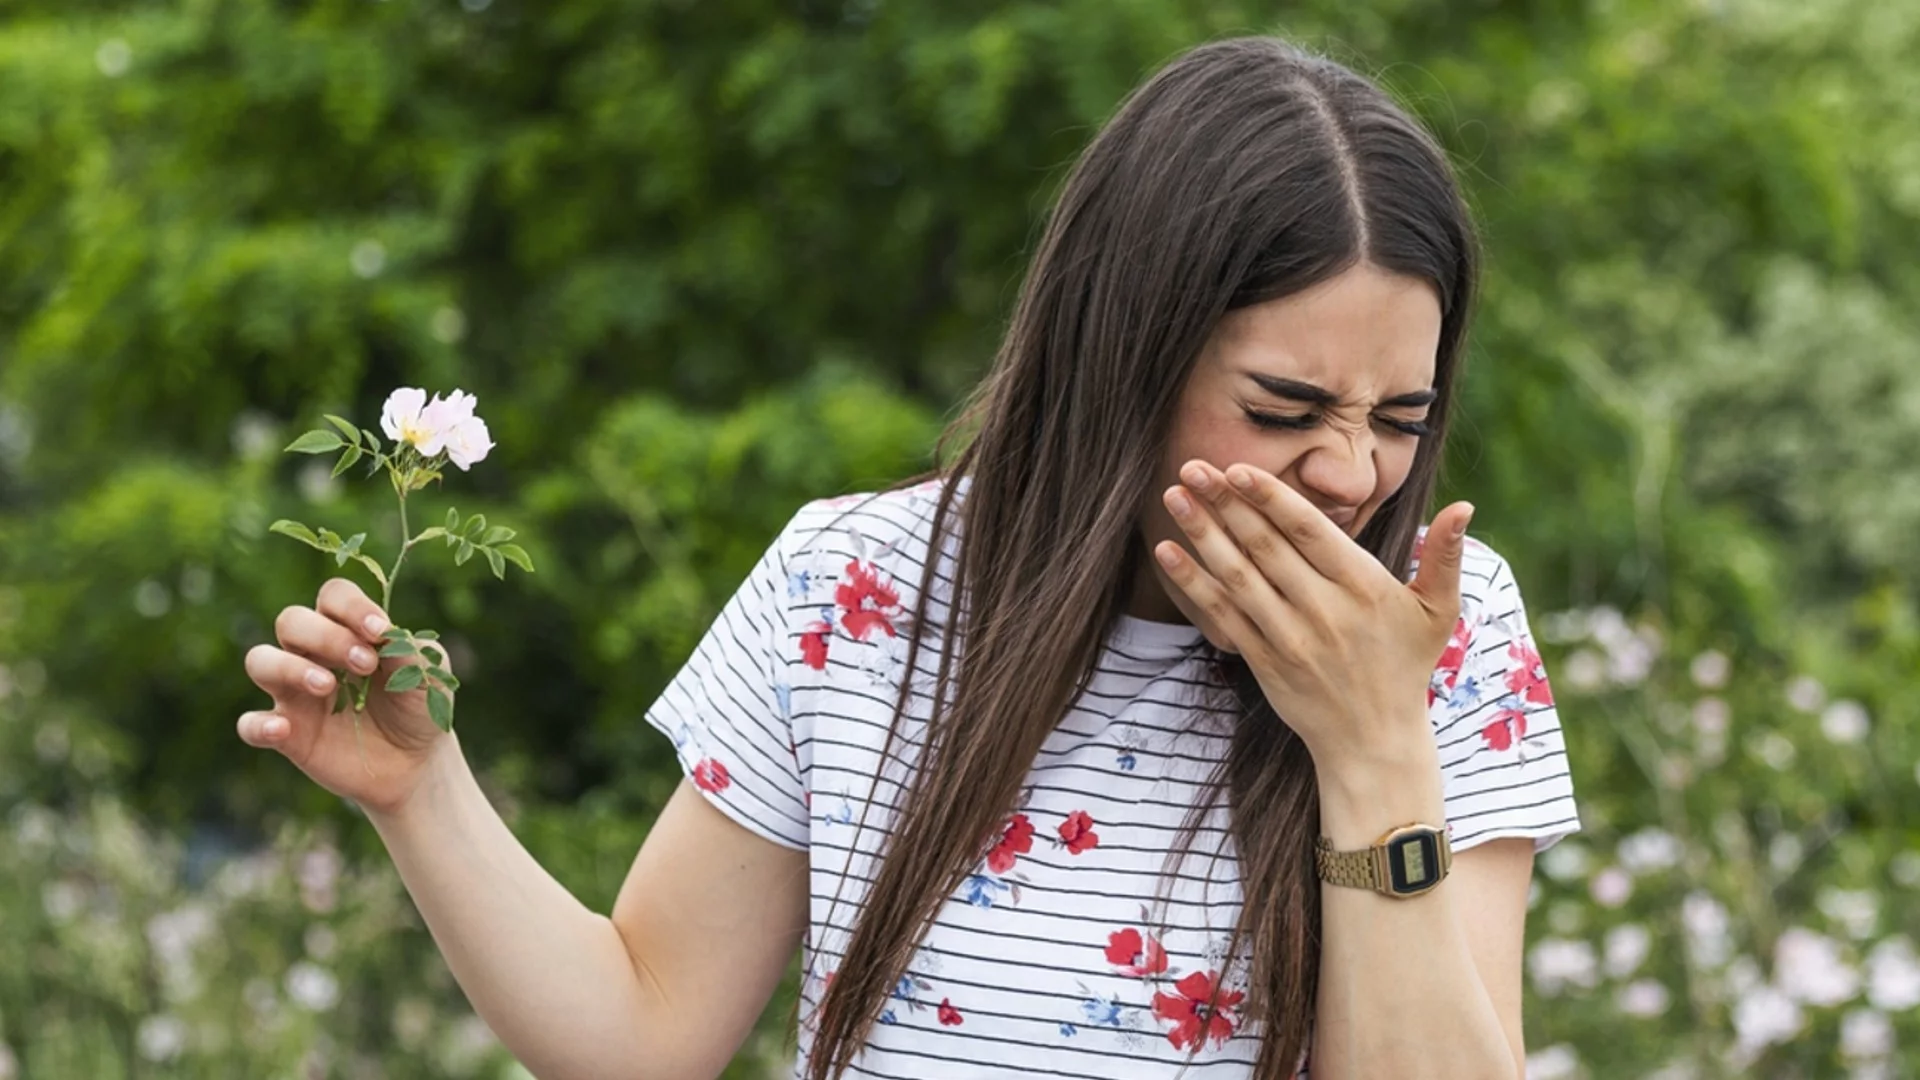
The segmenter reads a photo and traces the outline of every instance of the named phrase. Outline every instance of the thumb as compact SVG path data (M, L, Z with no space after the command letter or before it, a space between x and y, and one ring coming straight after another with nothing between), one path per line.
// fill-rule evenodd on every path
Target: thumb
M1474 512L1472 503L1460 502L1443 509L1430 524L1423 548L1419 567L1412 585L1430 611L1446 617L1450 623L1459 616L1461 575L1467 527Z

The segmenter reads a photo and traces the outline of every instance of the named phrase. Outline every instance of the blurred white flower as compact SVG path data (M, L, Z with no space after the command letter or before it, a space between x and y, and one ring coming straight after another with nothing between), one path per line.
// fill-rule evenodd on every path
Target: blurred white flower
M469 1013L448 1026L439 1048L442 1066L459 1075L471 1074L498 1044L496 1036L477 1015Z
M231 446L236 456L244 460L252 460L274 453L278 437L279 426L269 414L255 409L242 410L230 427L229 437Z
M57 764L65 760L71 748L70 738L64 725L52 721L41 726L36 732L34 744L37 757L44 763L50 765Z
M431 1003L421 998L409 996L395 1003L392 1021L392 1028L396 1041L400 1047L409 1051L416 1051L433 1028L434 1012Z
M295 963L289 970L286 980L286 991L289 999L309 1011L320 1012L331 1009L339 1001L339 986L336 977L330 972L309 961L304 960Z
M355 244L351 251L349 260L354 274L363 279L370 279L380 274L386 265L387 257L386 248L376 239L363 239Z
M1889 861L1888 867L1890 874L1895 882L1909 888L1920 886L1920 852L1910 851L1903 851L1894 855Z
M256 896L269 890L280 878L280 862L271 852L257 852L225 863L214 875L214 889L223 898L235 900Z
M242 997L248 1008L254 1012L258 1018L270 1018L278 1012L280 1005L278 996L271 981L263 977L256 976L248 980L242 989Z
M1574 650L1566 656L1561 666L1560 674L1564 682L1572 689L1590 693L1604 684L1607 674L1606 664L1601 655L1591 649L1582 647Z
M305 906L317 915L330 912L337 902L336 887L344 863L338 851L329 846L321 846L303 853L297 863L296 876Z
M1777 771L1784 771L1791 767L1797 756L1797 749L1789 739L1775 731L1766 731L1755 737L1749 744L1751 751L1763 762Z
M1892 1052L1894 1045L1894 1030L1891 1020L1885 1013L1870 1009L1854 1009L1843 1017L1841 1028L1840 1049L1843 1056L1854 1059L1869 1059L1885 1057Z
M1822 711L1821 722L1822 730L1829 740L1837 744L1849 745L1860 742L1866 738L1870 730L1870 717L1864 706L1859 702L1849 699L1839 699L1830 704Z
M195 604L204 604L211 596L214 578L210 568L199 564L190 564L183 568L178 589L181 596L189 602Z
M1573 841L1563 841L1550 848L1540 856L1540 867L1548 877L1556 881L1565 882L1585 876L1589 865L1588 851L1584 845Z
M1826 917L1841 927L1847 935L1857 940L1869 937L1874 932L1879 910L1879 897L1869 890L1848 890L1828 887L1820 890L1816 897L1816 905Z
M59 816L49 809L31 802L22 802L12 813L14 841L24 851L30 854L44 854L52 850L58 839Z
M1537 992L1546 997L1556 997L1568 987L1591 988L1597 983L1598 965L1592 945L1585 941L1543 937L1528 954L1528 970Z
M198 996L202 983L194 963L194 951L214 934L216 922L211 906L200 900L190 900L177 908L154 916L147 922L146 933L165 992L172 1001L186 1001Z
M183 1021L169 1014L158 1014L144 1018L136 1033L136 1039L141 1056L156 1063L171 1061L185 1049L188 1031Z
M1692 680L1699 687L1710 690L1723 688L1726 684L1730 673L1730 660L1725 654L1717 650L1709 649L1695 656L1690 663L1689 669Z
M126 74L131 65L131 50L129 45L124 39L116 37L107 40L100 44L95 51L94 58L97 69L108 78L117 78Z
M1784 833L1774 837L1769 846L1768 856L1770 864L1777 873L1784 874L1789 873L1798 867L1804 855L1804 844L1795 834Z
M85 892L79 885L70 881L56 880L45 885L42 890L42 900L43 908L50 919L56 923L65 923L76 917L85 904Z
M1799 675L1790 680L1786 688L1786 699L1793 708L1805 713L1817 712L1825 702L1825 689L1817 679L1808 675Z
M1615 1002L1619 1011L1626 1015L1644 1019L1656 1017L1665 1013L1670 1005L1670 994L1664 983L1651 979L1639 979L1624 986L1617 992Z
M1615 978L1624 978L1637 970L1650 953L1652 936L1645 926L1637 923L1628 923L1611 928L1605 936L1603 944L1605 970L1608 976Z
M1861 973L1842 958L1842 946L1837 940L1801 927L1792 927L1783 932L1776 943L1774 966L1775 981L1781 991L1800 1002L1814 1006L1829 1007L1844 1003L1858 995L1861 988Z
M1920 958L1916 957L1912 942L1904 936L1894 936L1883 940L1870 951L1866 959L1867 977L1867 998L1874 1007L1889 1011L1900 1011L1920 1006Z
M1562 1043L1550 1046L1529 1054L1526 1061L1526 1080L1571 1080L1578 1075L1579 1061L1574 1048L1568 1044Z
M326 461L313 461L301 467L296 475L296 485L303 499L310 503L324 505L338 498L341 486L339 480L331 474L331 467Z
M1616 855L1621 865L1631 873L1638 875L1668 869L1678 864L1684 852L1683 844L1670 833L1657 827L1648 827L1637 831L1623 838L1617 846Z
M1596 873L1590 882L1590 892L1595 902L1602 907L1610 909L1621 907L1630 897L1633 888L1631 875L1617 866L1609 866Z
M1747 1055L1756 1054L1767 1046L1786 1041L1798 1033L1804 1023L1800 1007L1785 993L1773 986L1763 984L1742 996L1735 1006L1733 1016L1738 1050Z
M1725 700L1715 696L1707 696L1697 700L1691 711L1692 719L1697 733L1704 737L1724 736L1730 724L1730 708Z
M0 1080L16 1080L19 1074L18 1060L12 1049L6 1044L0 1042Z
M1689 950L1697 964L1712 968L1726 962L1731 952L1730 923L1726 909L1710 895L1700 892L1693 892L1686 897L1682 905L1682 923L1687 935Z

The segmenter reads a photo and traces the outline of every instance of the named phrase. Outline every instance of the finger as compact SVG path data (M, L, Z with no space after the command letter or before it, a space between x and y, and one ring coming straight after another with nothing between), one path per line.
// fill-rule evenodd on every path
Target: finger
M1225 478L1241 496L1273 522L1283 538L1290 543L1321 576L1352 588L1366 583L1370 563L1374 571L1380 568L1356 543L1301 494L1266 471L1241 463L1235 463L1225 470Z
M330 711L330 700L338 685L332 672L310 660L262 643L251 648L245 657L245 668L250 678L274 699L276 711L288 716Z
M1264 637L1258 628L1227 596L1223 587L1187 551L1174 541L1162 541L1154 548L1154 555L1168 578L1189 597L1197 608L1207 615L1215 630L1208 633L1209 640L1224 651L1245 655ZM1215 632L1225 636L1227 641L1214 640Z
M274 712L255 711L242 714L237 723L237 731L240 738L249 745L262 748L277 748L286 743L291 733L291 723L286 717Z
M1429 526L1418 569L1411 587L1420 597L1424 606L1437 616L1444 616L1450 625L1459 616L1461 579L1467 528L1475 509L1471 503L1457 502L1443 509Z
M364 675L372 673L378 665L377 649L368 643L364 635L315 610L299 606L289 606L281 611L275 622L276 635L282 649L308 658L327 668L347 668Z
M391 625L386 613L351 580L336 577L325 582L319 591L317 607L321 613L336 620L370 642L381 642L381 636Z
M1181 471L1181 479L1205 501L1218 521L1270 585L1286 600L1306 610L1323 601L1332 584L1307 561L1302 553L1283 537L1269 517L1237 492L1220 470L1206 462L1192 461Z
M1207 506L1197 500L1183 485L1176 485L1163 494L1167 508L1192 543L1199 562L1194 565L1204 573L1200 595L1188 590L1188 595L1212 614L1207 605L1218 599L1245 616L1250 627L1269 639L1278 631L1285 601L1230 535L1217 523Z

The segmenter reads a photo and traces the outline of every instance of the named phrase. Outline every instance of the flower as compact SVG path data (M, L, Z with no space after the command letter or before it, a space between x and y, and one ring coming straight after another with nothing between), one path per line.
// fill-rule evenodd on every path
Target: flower
M1518 741L1524 739L1527 728L1527 715L1520 709L1508 707L1500 710L1493 721L1484 728L1480 734L1487 745L1495 751L1507 751Z
M830 624L824 621L816 621L805 628L800 635L800 645L803 662L815 670L825 670L828 651L828 643L832 628Z
M382 430L396 442L411 445L424 457L433 458L445 452L450 460L464 471L484 457L493 446L486 424L474 412L476 397L456 388L445 400L438 395L429 401L424 390L417 388L398 388L390 394L382 409Z
M1217 972L1196 971L1174 983L1179 996L1156 993L1151 1004L1155 1016L1174 1025L1166 1034L1174 1048L1182 1050L1200 1047L1205 1040L1211 1039L1217 1047L1233 1034L1237 1022L1231 1011L1245 998L1242 991L1220 992L1217 1000L1209 1004L1214 995Z
M949 999L943 998L938 1007L937 1013L939 1022L946 1026L956 1026L963 1023L963 1017L957 1008L952 1005Z
M1514 641L1509 647L1509 657L1515 662L1506 677L1508 689L1530 703L1542 705L1553 705L1551 690L1545 675L1540 655L1530 642Z
M1005 874L1016 864L1017 856L1031 851L1034 828L1025 814L1014 814L1008 823L1001 839L988 853L987 864L990 871L996 874Z
M838 585L835 595L836 604L842 609L841 624L857 640L866 641L875 629L883 630L889 637L897 635L890 617L898 614L899 598L896 588L881 581L875 568L855 560L846 565L846 578Z
M1094 822L1089 814L1083 810L1076 810L1071 812L1058 828L1059 834L1071 854L1077 855L1098 845L1098 837L1093 831Z
M703 759L694 766L692 777L697 787L711 793L717 793L725 790L731 783L729 772L723 763L712 759Z
M1110 934L1105 956L1109 962L1117 967L1120 974L1130 977L1143 977L1166 972L1168 965L1167 955L1161 943L1135 929L1127 928Z

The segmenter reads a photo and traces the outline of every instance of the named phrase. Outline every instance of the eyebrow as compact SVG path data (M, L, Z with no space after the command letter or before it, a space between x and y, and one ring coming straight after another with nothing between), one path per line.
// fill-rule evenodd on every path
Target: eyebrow
M1327 406L1339 404L1339 397L1331 391L1310 383L1248 371L1247 377L1269 394L1309 404ZM1397 395L1379 402L1379 407L1420 407L1432 404L1437 399L1437 391L1429 389Z

